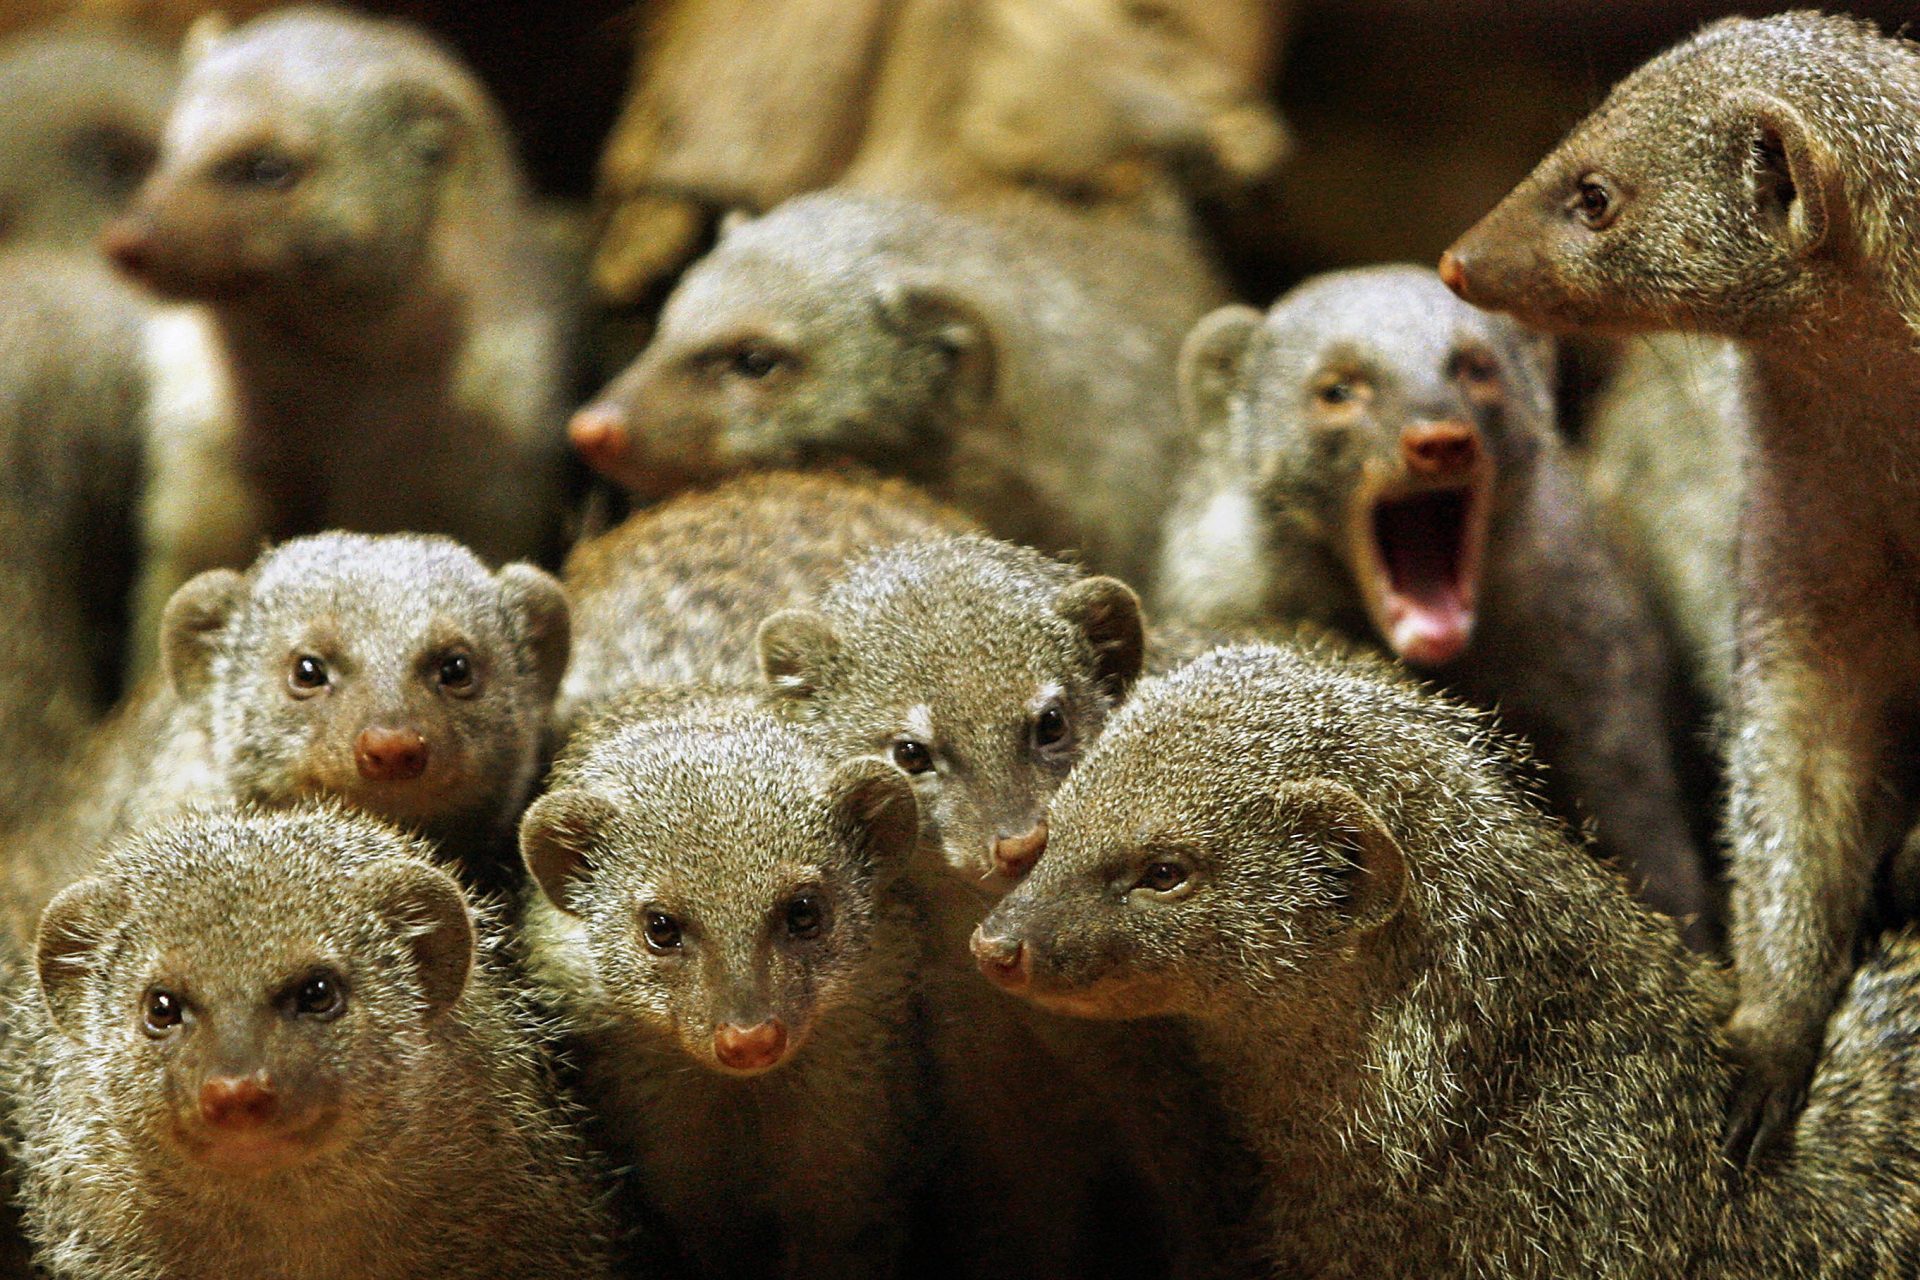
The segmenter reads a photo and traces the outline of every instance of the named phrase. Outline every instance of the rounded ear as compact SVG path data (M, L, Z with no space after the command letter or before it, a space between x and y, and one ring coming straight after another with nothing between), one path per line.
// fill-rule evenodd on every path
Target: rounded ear
M1342 909L1354 933L1368 933L1382 927L1398 915L1404 903L1408 884L1408 871L1403 850L1370 805L1348 787L1324 778L1283 785L1275 799L1276 815L1282 824L1321 840L1342 862L1338 874L1343 882Z
M994 395L997 377L997 356L991 327L974 306L939 285L893 279L880 283L875 301L884 324L911 343L930 347L950 362L952 395L960 411L972 411L987 404Z
M423 862L396 859L356 872L354 879L373 900L382 917L398 927L413 955L421 981L429 1018L438 1017L458 1000L466 988L474 963L475 931L465 894L449 874Z
M727 210L720 218L717 225L717 237L722 240L754 221L756 216L748 209L741 207L734 207Z
M1178 358L1177 379L1181 408L1189 428L1204 435L1220 429L1226 420L1232 393L1240 380L1245 359L1264 321L1264 315L1250 306L1235 304L1220 308L1201 318L1183 342Z
M1136 593L1120 580L1102 575L1080 579L1062 592L1055 602L1055 611L1083 632L1092 646L1095 658L1095 677L1112 698L1123 698L1141 672L1144 660L1144 627L1141 605Z
M758 628L756 641L762 678L777 697L798 701L811 698L824 683L831 665L839 653L840 641L832 624L825 616L811 609L784 609L767 617Z
M180 586L169 599L162 615L160 642L163 667L174 690L184 698L191 697L206 687L219 634L223 631L247 593L247 581L243 575L227 568L204 571Z
M556 695L570 660L571 636L570 607L563 587L552 575L528 563L516 562L504 566L495 577L509 608L521 620L523 640L531 654L531 666L543 698L549 701Z
M86 976L94 967L96 951L132 904L124 888L105 880L91 879L72 884L55 896L42 913L37 929L35 947L37 974L43 1000L54 1024L72 1040L83 1039L81 1008Z
M521 857L531 877L552 905L569 914L578 915L571 892L591 869L591 854L615 812L613 804L582 790L566 789L547 793L530 807L520 823Z
M181 48L181 64L183 68L190 68L202 60L214 44L230 32L233 25L231 19L223 13L216 10L203 13L190 24L183 37Z
M867 850L877 864L894 869L906 865L917 844L920 832L918 803L908 776L878 757L862 757L840 763L834 770L829 785L830 801L850 825L862 833Z
M1844 204L1839 169L1830 151L1811 130L1803 117L1786 102L1760 91L1738 95L1731 106L1741 134L1750 139L1754 160L1754 198L1759 216L1797 254L1810 253L1829 238Z

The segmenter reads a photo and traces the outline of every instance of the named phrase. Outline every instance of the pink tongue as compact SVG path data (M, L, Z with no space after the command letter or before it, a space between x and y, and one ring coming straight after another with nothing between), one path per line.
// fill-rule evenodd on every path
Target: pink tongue
M1433 493L1378 506L1374 513L1376 541L1391 584L1386 601L1387 640L1404 661L1420 666L1436 666L1457 658L1467 647L1474 619L1464 580L1465 531L1468 495L1458 490Z

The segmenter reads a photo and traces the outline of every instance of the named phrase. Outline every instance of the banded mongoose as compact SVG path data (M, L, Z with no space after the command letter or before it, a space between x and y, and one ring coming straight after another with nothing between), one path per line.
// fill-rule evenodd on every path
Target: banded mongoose
M491 572L470 552L442 536L331 534L292 540L266 552L246 573L211 569L180 588L168 606L162 638L165 671L101 729L64 782L65 802L16 842L17 908L28 922L51 893L83 871L101 842L189 802L246 801L277 807L328 795L429 836L483 887L510 883L517 868L515 825L542 764L549 711L568 657L569 615L563 591L547 573L519 562Z
M1672 923L1643 909L1509 778L1522 765L1484 716L1426 693L1378 662L1253 646L1219 650L1172 675L1142 682L1052 801L1049 853L983 924L975 945L985 971L1044 1007L1088 1018L1171 1020L1195 1037L1215 1091L1261 1156L1268 1275L1754 1280L1910 1276L1920 1249L1920 1164L1910 1134L1920 1007L1920 937L1897 937L1865 963L1834 1026L1791 1156L1746 1178L1720 1154L1720 1132L1735 1072L1718 1025L1732 995L1722 971L1683 948Z
M1728 1029L1746 1067L1729 1116L1729 1153L1757 1161L1787 1134L1874 907L1876 876L1914 816L1909 713L1920 684L1920 616L1909 588L1920 547L1920 445L1910 428L1920 412L1920 247L1904 196L1920 166L1920 54L1861 20L1803 12L1716 24L1632 74L1522 184L1448 251L1441 273L1468 300L1550 326L1632 332L1680 328L1739 339L1751 364L1738 571L1739 628L1730 715L1731 941L1742 993Z
M697 1276L899 1275L913 1203L933 1156L917 979L925 926L895 884L918 839L918 816L909 782L882 759L844 760L766 710L752 693L691 686L634 692L579 728L522 825L522 851L539 892L527 912L530 965L570 1037L586 1095L617 1162L633 1167L639 1196L660 1215Z
M1323 274L1287 294L1266 314L1235 305L1204 319L1184 347L1179 377L1192 431L1202 441L1165 523L1155 602L1176 618L1215 624L1304 619L1383 644L1399 658L1478 704L1498 707L1509 724L1536 743L1561 811L1593 819L1599 851L1623 862L1652 904L1686 921L1703 947L1710 936L1703 862L1690 834L1667 734L1668 661L1663 637L1647 603L1607 545L1578 474L1553 429L1548 374L1523 330L1459 303L1426 268L1390 266Z
M1052 549L1077 548L1095 568L1127 576L1143 567L1182 435L1171 372L1182 335L1205 310L1223 300L1221 287L1187 239L1073 214L1029 197L966 213L911 200L833 192L798 198L755 220L735 220L669 298L654 338L635 363L571 421L573 442L598 469L641 496L657 496L735 471L848 460L916 481L1004 536Z
M37 979L20 984L8 1003L4 1060L10 1143L40 1269L59 1280L218 1280L269 1275L307 1280L574 1279L609 1275L604 1190L570 1110L558 1100L536 1038L541 1024L506 959L503 929L469 902L420 841L344 807L307 807L286 813L203 811L129 835L46 909L33 950Z
M568 329L565 275L533 214L502 120L478 81L437 45L410 26L298 6L270 14L208 42L185 72L152 175L103 240L117 266L161 297L200 305L169 310L148 339L158 379L143 522L147 558L136 625L151 635L168 594L199 570L244 565L261 540L336 529L448 532L494 561L546 553L558 530Z
M106 223L122 209L153 161L177 72L170 58L159 48L116 34L110 29L71 28L26 34L0 43L0 114L8 123L0 142L0 245L32 244L75 249L88 247Z
M690 683L750 683L758 677L756 631L763 618L780 608L810 603L856 553L899 542L974 531L973 523L904 482L849 474L772 472L751 474L684 494L631 517L616 529L575 546L563 572L574 618L573 654L555 716L565 726L585 707L639 686Z

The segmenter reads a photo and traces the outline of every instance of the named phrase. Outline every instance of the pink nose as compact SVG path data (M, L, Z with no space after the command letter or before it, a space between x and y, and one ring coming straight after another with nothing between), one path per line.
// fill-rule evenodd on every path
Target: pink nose
M109 224L101 235L100 246L104 255L126 274L137 277L145 273L152 263L154 252L154 239L151 228L143 222L128 218L120 218Z
M1477 432L1467 423L1444 421L1419 423L1404 428L1401 444L1403 457L1410 470L1427 475L1441 475L1466 471L1476 462L1479 448Z
M787 1050L787 1027L777 1018L770 1018L756 1026L738 1028L728 1021L713 1030L713 1056L736 1071L762 1071L778 1062Z
M355 759L360 776L371 781L405 781L417 778L425 772L429 757L427 741L415 730L371 727L362 731L355 742Z
M1467 281L1465 265L1453 251L1449 250L1442 254L1438 266L1438 274L1441 281L1453 292L1464 299L1467 295Z
M626 413L613 403L602 401L590 404L575 412L568 425L569 438L576 449L589 463L601 470L620 462L626 456L631 439Z
M1024 990L1029 983L1031 975L1030 956L1020 939L990 936L977 927L970 940L970 947L978 966L988 979L1006 990L1016 992Z
M1030 871L1046 848L1049 828L1043 818L1027 834L1011 837L1002 837L995 842L992 854L996 871L1006 879L1019 880Z
M199 1111L205 1123L216 1128L239 1129L257 1127L271 1121L277 1109L277 1101L268 1076L263 1070L247 1076L211 1076L203 1083L199 1096Z

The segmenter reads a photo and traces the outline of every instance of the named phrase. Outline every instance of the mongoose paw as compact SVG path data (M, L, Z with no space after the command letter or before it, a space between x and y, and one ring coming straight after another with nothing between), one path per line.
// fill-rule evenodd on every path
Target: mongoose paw
M1724 1158L1750 1172L1764 1165L1788 1143L1798 1116L1804 1106L1815 1063L1813 1055L1774 1048L1763 1050L1730 1027L1741 1071L1732 1092L1722 1146Z

